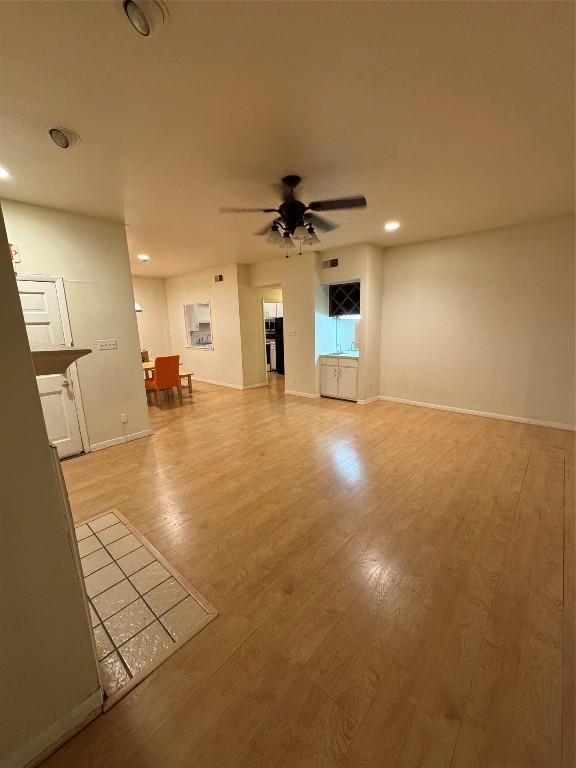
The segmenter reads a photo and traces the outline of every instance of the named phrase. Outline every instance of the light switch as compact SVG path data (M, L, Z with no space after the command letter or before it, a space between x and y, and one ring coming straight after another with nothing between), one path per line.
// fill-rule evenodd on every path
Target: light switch
M110 350L116 350L118 345L117 339L107 339L103 340L97 340L97 347L99 351Z

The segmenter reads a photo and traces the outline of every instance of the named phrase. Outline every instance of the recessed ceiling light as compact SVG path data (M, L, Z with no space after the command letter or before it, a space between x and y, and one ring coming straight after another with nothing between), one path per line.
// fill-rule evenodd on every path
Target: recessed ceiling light
M53 127L48 132L53 142L61 149L67 149L79 142L80 138L74 131L65 128Z
M0 179L7 179L11 177L9 172L8 172L6 168L0 166Z
M397 221L389 221L385 223L384 228L387 232L393 232L399 229L401 224Z
M150 24L146 15L140 6L133 0L124 0L123 5L126 16L134 29L142 36L149 36L151 31Z
M138 254L137 257L137 259L143 262L146 262L150 260L150 256L147 254Z

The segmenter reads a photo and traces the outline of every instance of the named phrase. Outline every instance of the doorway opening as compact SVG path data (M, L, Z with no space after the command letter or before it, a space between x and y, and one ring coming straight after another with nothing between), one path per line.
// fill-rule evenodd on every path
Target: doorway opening
M281 288L273 286L267 291L262 301L263 309L265 359L266 380L268 385L284 388L285 363L284 358L284 314Z

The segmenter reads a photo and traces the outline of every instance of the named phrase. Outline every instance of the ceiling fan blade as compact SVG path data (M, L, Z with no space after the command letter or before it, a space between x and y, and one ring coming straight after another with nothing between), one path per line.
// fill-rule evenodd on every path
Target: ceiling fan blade
M320 231L324 232L328 232L333 230L337 228L339 225L328 220L313 213L306 213L304 216L305 222L311 224Z
M315 211L322 211L343 209L356 208L364 208L367 204L366 198L361 195L357 196L354 196L329 200L315 201L308 204L308 209Z
M257 212L264 212L268 213L272 212L276 213L278 209L268 208L264 209L260 208L253 208L231 207L226 206L224 207L220 207L219 212L222 213L234 213Z

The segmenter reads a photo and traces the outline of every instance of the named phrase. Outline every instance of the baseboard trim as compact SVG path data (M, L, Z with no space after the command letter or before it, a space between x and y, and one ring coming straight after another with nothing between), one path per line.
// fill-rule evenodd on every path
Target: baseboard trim
M91 451L95 451L121 444L144 437L147 437L153 434L152 430L148 429L143 431L122 436L98 443L91 444L90 449Z
M246 385L243 386L243 390L249 390L258 388L267 387L269 383L265 382L261 382L256 384Z
M307 393L298 391L290 390L285 390L283 394L289 395L307 398L315 399L320 397L320 394L316 393Z
M481 411L456 407L417 401L385 395L380 395L379 399L385 401L409 405L470 415L532 425L572 431L576 431L576 426L560 422L548 421L495 413Z
M218 386L239 390L243 390L245 387L242 385L233 384L204 378L196 376L192 376L192 382L199 382L206 383Z
M101 713L103 697L102 689L98 688L85 699L64 715L44 732L34 739L26 743L24 747L8 756L7 761L1 764L7 768L34 768L47 758L81 729Z
M378 401L380 399L377 395L366 399L358 400L357 399L357 404L363 405Z

